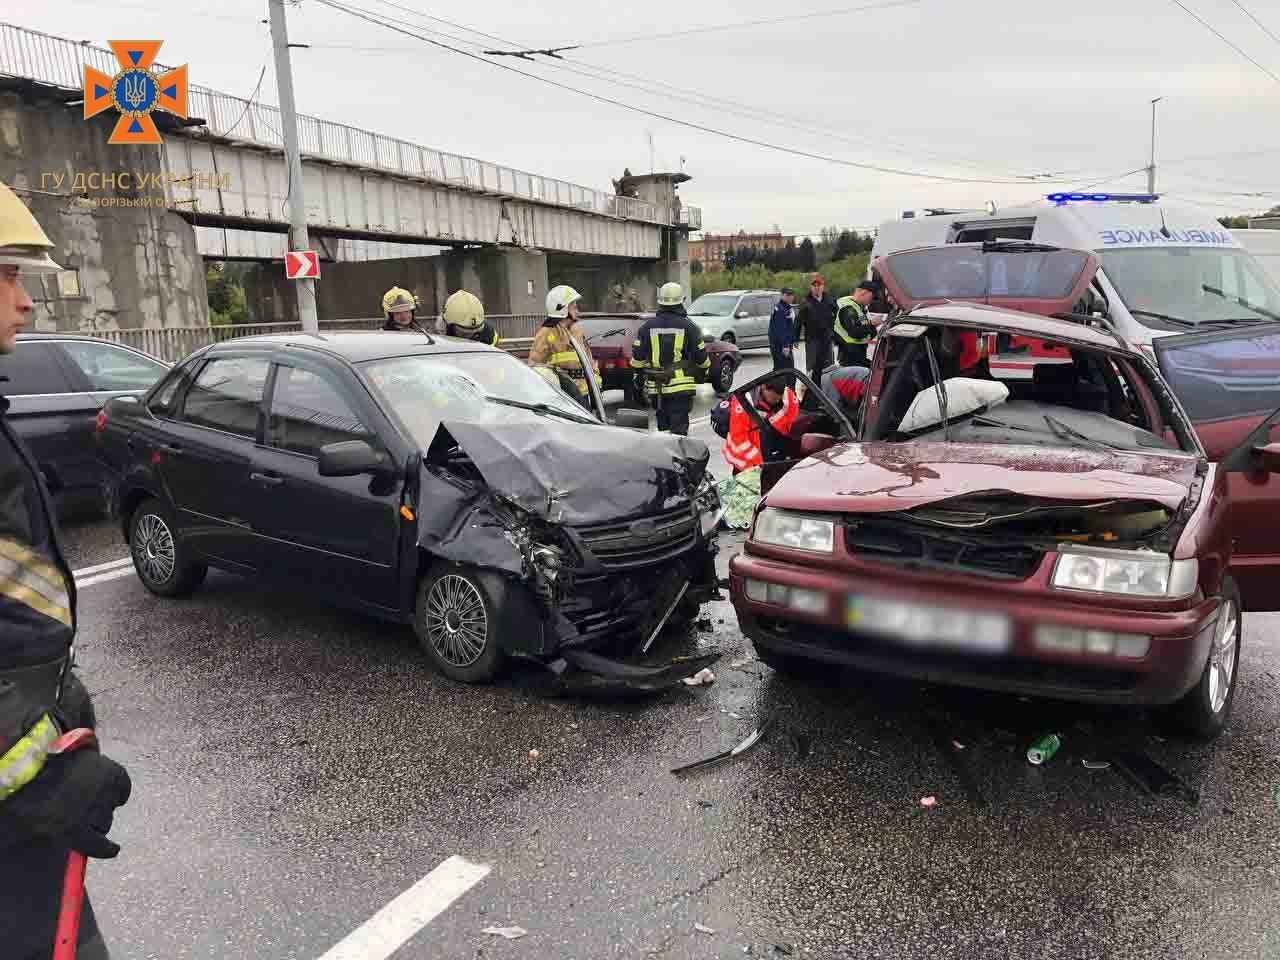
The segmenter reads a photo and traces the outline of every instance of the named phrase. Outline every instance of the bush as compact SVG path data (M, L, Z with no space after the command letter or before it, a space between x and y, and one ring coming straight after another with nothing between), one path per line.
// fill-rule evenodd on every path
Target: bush
M694 274L691 281L691 293L694 298L710 292L737 289L780 289L785 286L793 287L800 298L806 295L814 272L802 271L771 272L763 264L755 263L746 267L709 273ZM869 254L864 253L819 265L817 272L825 278L828 293L837 298L850 294L859 282L866 279Z
M210 323L215 327L248 323L248 312L244 288L228 270L217 266L210 266L206 273Z

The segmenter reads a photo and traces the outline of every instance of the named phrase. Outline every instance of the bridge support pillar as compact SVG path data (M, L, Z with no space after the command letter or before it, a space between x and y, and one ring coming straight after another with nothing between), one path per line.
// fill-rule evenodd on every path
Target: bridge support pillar
M488 249L455 251L436 257L436 302L441 310L449 294L459 289L467 289L480 298L488 314L541 314L545 307L545 299L548 288L548 259L545 253L519 248Z

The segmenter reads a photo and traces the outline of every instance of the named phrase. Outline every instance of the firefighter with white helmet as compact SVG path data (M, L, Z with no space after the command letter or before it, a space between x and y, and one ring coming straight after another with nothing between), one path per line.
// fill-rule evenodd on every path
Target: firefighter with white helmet
M415 319L415 312L418 301L412 292L397 286L389 289L382 298L382 308L385 319L383 330L406 332L418 329Z
M7 420L8 401L0 396L0 938L6 958L50 957L58 925L64 878L72 851L96 858L114 858L121 848L108 838L115 809L128 801L131 785L126 770L91 746L63 752L62 735L79 728L94 728L95 718L89 695L74 671L72 648L76 631L75 581L62 550L49 492L33 457ZM19 275L56 273L60 269L49 255L52 243L20 198L0 183L0 354L10 354L34 304ZM102 960L108 956L87 896L83 903L76 954L82 960Z
M473 294L466 290L459 290L451 294L446 301L442 321L442 333L448 336L462 338L497 347L501 340L497 331L486 322L484 311L481 301Z
M576 382L580 402L589 406L589 385L573 344L576 340L586 350L584 334L577 322L579 293L568 285L559 285L550 290L546 298L546 319L536 332L528 360L531 365L545 364L568 375ZM593 358L591 375L595 377L598 387L603 383Z
M668 282L659 289L657 313L641 326L632 345L631 367L647 373L644 387L646 396L657 401L657 424L659 429L679 435L688 435L689 419L700 373L705 375L710 363L701 330L689 317L684 306L684 290L678 282Z

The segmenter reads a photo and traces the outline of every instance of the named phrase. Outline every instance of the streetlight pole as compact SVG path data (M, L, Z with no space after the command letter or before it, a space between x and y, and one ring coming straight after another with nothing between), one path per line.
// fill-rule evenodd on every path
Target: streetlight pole
M289 184L288 196L290 221L289 238L289 251L309 250L309 243L304 195L304 185L298 139L296 111L289 50L284 0L269 0L270 23L274 54L283 137ZM311 279L296 280L298 313L303 333L319 333L316 305L315 281Z
M1151 139L1150 162L1147 169L1148 175L1147 191L1151 196L1155 194L1156 175L1155 154L1156 122L1156 105L1164 98L1155 98L1150 101L1151 107Z

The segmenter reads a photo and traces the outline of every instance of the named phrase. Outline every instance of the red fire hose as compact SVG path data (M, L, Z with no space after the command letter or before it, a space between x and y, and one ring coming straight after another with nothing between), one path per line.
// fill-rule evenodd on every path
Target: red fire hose
M80 920L84 899L87 858L83 853L74 850L70 853L64 877L63 888L52 960L75 960ZM76 728L62 735L54 742L49 751L51 755L72 752L81 748L92 746L96 743L96 736L93 730L86 728Z

